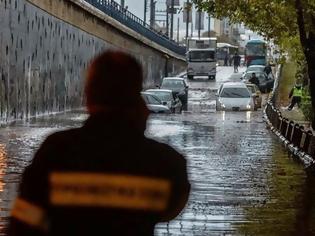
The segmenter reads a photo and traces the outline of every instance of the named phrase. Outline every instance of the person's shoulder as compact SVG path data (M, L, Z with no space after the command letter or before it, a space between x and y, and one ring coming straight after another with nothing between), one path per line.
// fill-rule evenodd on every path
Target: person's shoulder
M174 148L167 144L155 140L148 138L144 138L146 139L146 143L150 146L150 149L156 153L165 154L168 156L172 156L176 158L183 159L184 159L184 156L178 151Z
M77 139L77 137L80 132L80 128L73 128L75 129L70 129L66 130L58 131L49 135L44 141L41 146L42 148L47 149L53 148L57 146L60 147L64 145L68 145L71 142Z
M67 139L72 138L80 133L81 128L75 128L66 130L58 131L48 136L46 140L48 142L52 141L56 141L61 142L65 140L63 139Z

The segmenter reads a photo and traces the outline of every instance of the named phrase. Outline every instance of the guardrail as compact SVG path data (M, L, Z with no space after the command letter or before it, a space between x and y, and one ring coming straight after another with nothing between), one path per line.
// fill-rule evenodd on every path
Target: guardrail
M184 56L186 52L186 48L178 44L174 41L170 39L166 36L157 31L141 19L130 12L124 8L116 2L112 0L83 0L100 10L107 15L113 18L128 27L152 41L180 55Z
M314 165L315 155L315 137L311 130L306 130L303 126L282 116L281 112L276 108L274 106L270 100L266 105L265 112L266 117L270 123L272 131L284 142L294 154L298 154L300 157L304 158L309 165Z

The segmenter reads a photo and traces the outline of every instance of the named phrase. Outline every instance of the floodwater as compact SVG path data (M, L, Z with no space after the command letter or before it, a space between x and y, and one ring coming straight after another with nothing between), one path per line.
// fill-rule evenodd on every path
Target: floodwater
M200 236L215 235L311 235L315 234L315 203L314 178L307 175L302 166L289 156L273 134L267 129L262 117L262 111L250 112L215 112L215 91L218 87L232 72L232 68L226 68L220 67L217 81L211 82L201 79L189 82L189 110L183 114L165 115L152 115L149 120L146 135L173 146L187 158L189 178L192 186L189 200L187 206L177 218L170 222L156 225L156 235L196 235ZM47 135L57 130L80 126L87 116L84 112L79 111L34 119L27 122L17 122L0 129L0 236L6 224L12 204L16 195L17 187L22 171L32 159L34 152Z

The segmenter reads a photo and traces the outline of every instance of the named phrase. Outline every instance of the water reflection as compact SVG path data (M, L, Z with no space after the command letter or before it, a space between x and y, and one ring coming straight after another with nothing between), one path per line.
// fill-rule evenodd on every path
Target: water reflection
M261 195L261 200L244 207L244 214L245 218L244 223L235 224L238 229L238 233L245 235L314 235L315 217L315 207L314 203L315 197L314 180L314 176L308 174L304 171L302 166L298 164L292 159L287 154L283 147L275 140L273 144L272 166L266 174L267 181L263 183L261 187L255 186L252 190L254 195ZM266 191L261 191L262 186Z
M2 192L4 191L5 181L4 183L4 178L7 166L7 157L6 148L4 144L0 144L0 192ZM0 201L2 201L2 198L0 198Z

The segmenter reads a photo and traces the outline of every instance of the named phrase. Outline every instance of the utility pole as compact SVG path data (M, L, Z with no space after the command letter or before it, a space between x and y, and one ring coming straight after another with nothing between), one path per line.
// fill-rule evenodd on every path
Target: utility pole
M188 39L189 31L189 19L190 11L189 7L190 3L189 0L187 0L186 5L186 10L185 8L186 12L186 40Z
M208 17L208 37L211 37L211 32L210 34L211 30L211 24L210 26L211 22L211 18L209 14Z
M120 4L123 9L125 6L125 0L120 0Z
M191 37L193 37L193 29L194 31L193 24L193 20L191 23Z
M155 3L157 3L153 0L150 0L150 25L153 29L154 28L155 22Z
M171 0L171 27L170 34L170 38L173 39L173 33L174 19L174 0Z
M168 15L169 11L169 7L166 3L166 36L169 36L169 13Z
M143 17L144 21L144 24L146 24L146 20L147 10L147 0L144 0L144 19Z
M177 43L179 43L179 25L180 21L178 16L177 23Z
M201 12L199 9L198 12L199 13L198 16L198 23L199 21L198 28L198 38L200 38L201 28Z

